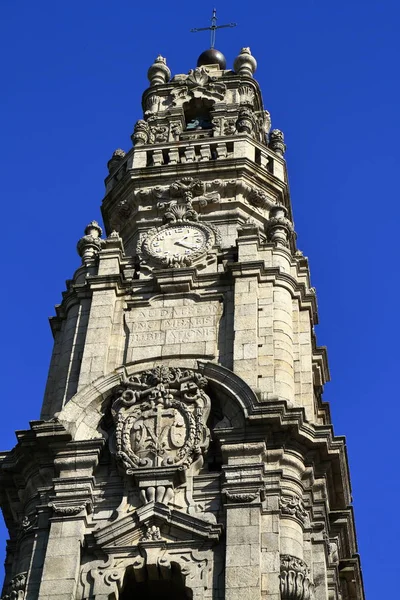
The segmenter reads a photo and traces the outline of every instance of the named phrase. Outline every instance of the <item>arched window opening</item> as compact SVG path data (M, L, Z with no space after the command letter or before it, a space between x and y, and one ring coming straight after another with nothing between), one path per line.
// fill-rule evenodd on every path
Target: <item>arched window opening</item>
M212 129L212 118L210 112L212 105L210 101L198 98L193 98L184 108L186 127L186 131L207 130Z
M192 594L184 585L184 581L179 569L176 565L172 565L168 572L169 578L155 579L144 577L142 572L140 577L135 577L135 570L128 570L125 576L122 591L118 600L134 600L138 598L141 600L192 600Z

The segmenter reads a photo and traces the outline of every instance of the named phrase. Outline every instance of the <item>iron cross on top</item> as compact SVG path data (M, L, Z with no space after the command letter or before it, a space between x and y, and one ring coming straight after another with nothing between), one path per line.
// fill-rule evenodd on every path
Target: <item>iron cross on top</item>
M216 9L213 9L213 12L211 20L211 26L202 28L194 28L189 31L193 32L197 32L210 30L211 32L211 43L210 47L213 48L215 47L216 30L221 28L234 27L238 24L234 23L231 23L217 26L217 24Z

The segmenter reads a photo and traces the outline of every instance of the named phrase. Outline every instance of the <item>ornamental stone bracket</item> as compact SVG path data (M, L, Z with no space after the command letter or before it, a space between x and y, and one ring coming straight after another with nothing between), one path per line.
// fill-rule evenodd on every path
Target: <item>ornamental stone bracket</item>
M211 402L204 389L207 385L207 379L194 371L161 366L129 377L116 393L111 410L115 425L115 443L116 455L122 469L127 476L134 476L140 491L143 506L153 501L168 505L174 495L174 487L184 480L187 471L196 472L203 464L203 456L209 445L209 432L206 423L210 410Z
M310 571L306 563L300 558L290 555L281 555L280 560L280 584L281 600L314 600L314 585L310 578Z
M224 490L226 497L227 503L251 503L256 500L260 500L260 491L262 490L257 490L253 492L245 491L237 491L239 490L234 491Z

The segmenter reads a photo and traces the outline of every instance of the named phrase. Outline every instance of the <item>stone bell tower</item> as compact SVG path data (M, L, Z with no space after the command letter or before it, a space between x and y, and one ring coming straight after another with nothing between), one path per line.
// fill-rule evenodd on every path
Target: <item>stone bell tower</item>
M71 279L51 323L55 343L40 421L32 421L30 430L17 432L18 442L14 449L1 455L1 502L9 532L3 600L126 600L132 598L190 600L364 600L354 525L345 439L333 435L328 405L321 398L329 374L325 349L317 345L314 328L318 318L315 291L311 286L307 258L296 248L282 132L271 127L254 74L257 64L248 47L242 49L230 71L222 54L213 49L202 54L195 70L172 77L165 59L159 56L149 70L150 87L143 93L143 119L135 124L130 151L116 150L110 160L102 211L107 236L93 220L77 244L82 263Z

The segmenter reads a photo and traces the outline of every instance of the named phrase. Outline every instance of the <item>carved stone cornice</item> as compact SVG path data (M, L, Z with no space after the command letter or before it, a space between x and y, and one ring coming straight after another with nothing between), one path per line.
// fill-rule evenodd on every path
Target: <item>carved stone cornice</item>
M310 572L306 563L301 559L291 555L281 555L280 574L280 584L281 600L312 600L314 597L314 585L310 578Z

